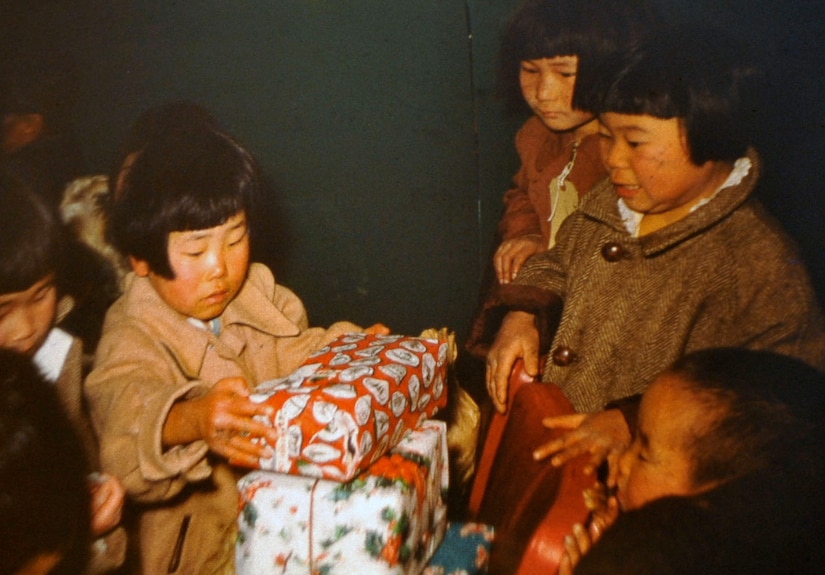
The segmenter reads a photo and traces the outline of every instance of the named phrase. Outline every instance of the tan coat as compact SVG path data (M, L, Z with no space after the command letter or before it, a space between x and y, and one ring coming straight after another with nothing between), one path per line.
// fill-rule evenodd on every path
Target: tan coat
M360 331L359 327L343 321L327 329L309 328L304 306L294 293L276 283L269 269L259 264L252 264L244 287L221 315L222 330L219 337L194 325L163 302L146 279L131 274L126 278L124 295L108 311L93 370L87 380L86 391L100 440L102 469L120 477L139 510L139 540L143 573L152 574L172 572L190 574L233 573L235 522L238 502L235 483L241 472L210 453L203 440L165 450L161 449L161 432L173 402L204 394L219 379L236 376L245 377L251 389L261 382L291 373L309 353L345 332Z
M91 471L100 470L98 447L98 443L93 430L88 410L83 397L83 347L80 339L74 338L55 386L56 391L64 411L81 441ZM124 527L118 527L103 536L92 546L89 562L86 572L87 575L96 575L113 571L123 564L126 552L127 538Z

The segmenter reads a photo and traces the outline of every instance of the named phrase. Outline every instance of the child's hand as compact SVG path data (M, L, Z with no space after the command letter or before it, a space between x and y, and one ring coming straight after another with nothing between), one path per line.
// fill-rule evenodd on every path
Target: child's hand
M253 419L257 415L271 416L272 407L249 401L249 391L244 380L240 378L227 378L219 381L203 396L175 404L169 414L163 433L164 445L189 443L198 439L204 440L212 451L240 465L254 467L259 459L273 456L271 449L268 445L252 440L263 439L274 446L278 437L276 430Z
M495 339L488 353L486 361L486 381L488 393L493 401L494 407L501 413L506 412L509 380L515 361L521 357L524 362L524 373L531 378L538 374L538 355L539 338L538 331L535 325L535 316L526 312L514 311L506 315Z
M96 538L101 536L115 528L121 521L122 511L125 495L125 490L121 482L114 476L103 473L95 473L90 475L88 481L91 497L91 534Z
M380 323L376 323L369 327L365 328L364 332L368 334L375 335L388 335L391 333L389 328L384 325Z
M544 418L543 423L545 427L553 429L565 429L570 430L560 437L544 444L534 451L534 459L539 460L552 455L551 465L560 466L585 452L591 455L590 461L584 469L584 473L592 473L606 458L609 466L609 476L606 484L611 487L615 485L618 471L618 459L630 443L631 439L630 432L621 411L614 409L586 414L575 414Z
M547 247L541 235L527 235L521 237L513 238L502 242L496 251L493 260L497 278L500 284L506 284L513 280L524 263L528 258L534 254L547 249Z
M606 529L615 522L619 512L618 502L615 497L609 497L606 506L594 512L587 528L578 523L573 526L572 533L566 536L564 540L565 552L560 561L558 575L572 575L574 569L581 559L599 539Z

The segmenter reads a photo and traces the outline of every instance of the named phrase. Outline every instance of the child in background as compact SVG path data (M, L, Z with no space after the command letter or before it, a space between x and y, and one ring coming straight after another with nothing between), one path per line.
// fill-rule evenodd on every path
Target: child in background
M137 503L141 566L144 573L233 573L237 504L236 481L244 471L228 464L229 459L250 466L270 453L260 437L275 445L277 432L253 419L270 409L248 398L258 383L289 374L311 353L343 333L365 330L345 321L326 329L309 327L303 304L293 292L276 283L268 267L249 262L250 230L248 220L260 182L257 166L249 152L231 137L208 126L194 132L149 140L133 161L112 214L112 235L119 250L130 258L134 272L125 279L124 293L108 312L94 368L87 381L86 391L101 440L103 468L123 479L129 497ZM387 334L385 326L375 325L365 331Z
M59 402L52 386L43 379L28 357L0 348L0 518L0 575L16 575L75 574L84 572L89 550L87 545L77 543L89 540L90 504L86 482L87 466L81 444Z
M790 557L789 550L807 549L810 554L820 548L825 524L820 494L824 469L825 375L800 361L774 353L731 348L708 349L686 355L653 382L642 397L633 443L620 459L616 494L586 530L578 525L567 542L567 557L562 561L560 573L565 575L597 539L587 572L624 573L638 570L595 571L594 566L611 560L615 565L642 553L662 553L662 549L638 548L640 535L634 537L635 544L617 552L620 543L611 526L621 509L620 522L638 526L642 519L623 519L626 511L641 510L653 501L670 496L691 497L686 504L666 503L663 508L692 517L691 505L697 507L705 528L681 545L707 543L694 558L712 564L713 559L735 563L721 553L715 558L713 549L734 550L738 545L724 546L723 541L738 542L741 547L736 554L739 572L775 572L769 565L775 561L782 569L776 572L806 573L822 567L812 556ZM732 563L721 569L706 569L699 564L679 565L677 560L673 566L703 573L734 572ZM658 534L655 541L677 538L675 534ZM666 555L688 552L667 547ZM653 519L658 510L643 513ZM599 547L607 539L604 551Z
M592 110L593 98L598 92L607 62L628 49L632 40L640 36L653 22L650 11L643 0L616 2L605 0L527 0L518 9L510 21L503 37L500 56L499 85L510 109L521 111L526 106L532 114L517 133L515 143L521 164L512 187L504 196L505 211L498 225L498 246L493 257L494 281L484 291L511 282L529 256L552 247L561 222L577 208L580 198L607 175L599 155L598 122ZM481 313L473 322L466 349L483 360L493 336ZM491 294L487 293L481 309L489 305Z
M632 54L598 106L603 156L611 177L584 197L578 211L568 218L553 249L535 256L524 266L515 282L500 289L497 302L505 307L521 301L520 290L548 304L560 298L565 305L541 379L559 385L580 414L547 425L579 428L535 451L538 458L557 453L552 462L558 465L580 452L592 452L594 468L606 457L614 458L631 438L620 410L603 411L589 418L585 413L602 411L609 403L641 393L658 374L685 353L708 347L727 346L773 350L825 368L825 320L794 244L751 195L758 180L759 158L749 144L748 127L755 104L748 100L758 93L758 74L740 57L735 44L718 31L677 26L659 31ZM487 359L488 391L497 409L505 410L508 379L516 358L523 358L527 374L538 374L538 334L534 322L536 309L508 312Z
M53 384L65 411L82 441L91 471L98 470L98 447L83 397L82 343L55 325L59 314L57 279L62 268L65 237L62 227L53 212L36 196L17 191L0 190L0 348L12 350L33 359L47 381ZM94 545L89 572L102 573L118 567L125 559L125 531L119 526L125 491L116 477L94 472L89 480L92 497L92 535L102 538Z

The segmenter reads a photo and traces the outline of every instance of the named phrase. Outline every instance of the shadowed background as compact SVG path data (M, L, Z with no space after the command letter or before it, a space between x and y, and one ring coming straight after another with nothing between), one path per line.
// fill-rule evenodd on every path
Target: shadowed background
M211 110L226 128L249 146L263 166L269 188L259 208L265 224L254 230L255 254L304 300L314 326L345 318L366 325L380 320L397 332L416 333L425 327L450 326L463 339L475 306L504 192L518 164L511 139L523 119L507 116L493 94L498 39L502 24L518 2L511 0L422 0L392 3L385 0L89 1L0 2L4 57L23 51L58 55L74 66L77 78L73 119L91 174L108 171L117 146L134 119L148 107L175 99L196 101ZM769 76L765 89L771 107L759 142L773 194L763 199L799 241L820 291L825 283L825 240L823 236L825 163L824 55L825 9L819 2L796 0L779 4L765 0L658 0L663 12L674 18L694 18L698 13L718 24L730 25L759 50Z

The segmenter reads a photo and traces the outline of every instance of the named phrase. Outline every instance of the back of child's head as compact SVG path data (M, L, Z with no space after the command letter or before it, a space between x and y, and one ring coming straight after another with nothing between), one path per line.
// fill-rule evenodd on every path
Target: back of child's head
M239 212L250 213L253 199L260 186L259 168L252 155L236 140L220 131L205 126L200 129L156 137L147 142L135 159L125 180L122 196L113 205L111 226L112 238L120 252L146 262L154 273L170 279L174 277L167 254L168 237L171 232L202 230L220 225Z
M19 188L14 189L0 188L0 294L24 291L51 274L56 274L61 267L65 240L64 229L56 213L37 196Z
M686 355L675 363L670 371L700 401L706 404L710 419L687 447L693 462L693 483L698 486L721 483L767 470L777 474L806 474L819 476L823 466L823 446L825 414L825 374L794 358L770 352L731 348L705 350Z
M80 443L64 413L53 389L43 379L29 360L10 351L0 349L0 518L0 540L2 544L0 555L0 574L12 574L38 555L56 553L63 555L63 565L53 573L81 573L88 548L90 517L89 496L86 484L86 464Z
M112 190L121 178L124 165L148 143L161 137L167 138L176 134L181 134L185 135L203 129L220 129L219 122L207 109L197 103L185 100L177 100L158 105L150 108L145 111L134 121L122 143L109 174Z
M499 89L511 110L525 109L525 105L519 85L520 61L563 56L578 56L578 65L572 105L577 109L591 110L596 98L604 89L605 68L622 52L628 49L631 43L645 34L658 21L651 6L644 0L525 0L511 17L504 32L501 45L498 82Z
M626 55L625 62L612 72L608 88L592 108L597 114L612 113L653 116L662 119L679 118L683 124L692 162L698 166L707 161L734 161L744 155L753 142L762 106L760 99L761 72L748 57L742 44L732 36L720 30L696 25L677 25L656 30Z

